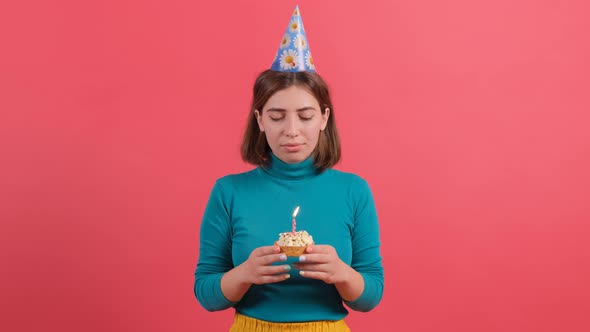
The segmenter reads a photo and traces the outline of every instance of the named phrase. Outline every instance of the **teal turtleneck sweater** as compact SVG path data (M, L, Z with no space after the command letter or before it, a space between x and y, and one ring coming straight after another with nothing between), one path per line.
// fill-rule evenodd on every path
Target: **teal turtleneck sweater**
M312 235L315 243L331 245L336 249L340 259L360 273L364 279L364 290L357 300L345 303L350 309L361 311L369 311L379 303L383 292L383 270L380 253L379 229L377 216L371 192L367 182L356 175L331 169L318 174L311 158L297 164L287 164L272 155L271 166L257 168L248 172L223 177L215 182L202 220L200 232L200 252L195 277L194 291L198 300L205 309L212 311L225 309L233 306L237 312L250 317L273 322L294 322L343 319L348 313L334 285L317 280L301 277L295 269L291 269L291 278L278 283L259 285L253 285L238 303L231 302L223 295L220 284L223 273L243 263L256 247L273 245L280 233L291 230L291 214L296 206L301 206L297 219L297 230L306 230ZM286 263L293 263L296 259L290 257Z

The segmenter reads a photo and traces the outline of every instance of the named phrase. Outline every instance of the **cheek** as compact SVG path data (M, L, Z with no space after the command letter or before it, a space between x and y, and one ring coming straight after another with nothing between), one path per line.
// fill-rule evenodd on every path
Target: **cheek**
M277 140L278 134L271 129L267 129L264 133L266 137L266 139L269 145L273 145Z
M306 139L310 142L317 142L319 137L320 132L318 128L316 131L315 127L313 130L310 130L306 131L305 135Z
M314 125L310 126L306 129L306 135L311 138L316 138L318 137L321 130L321 123L314 123Z

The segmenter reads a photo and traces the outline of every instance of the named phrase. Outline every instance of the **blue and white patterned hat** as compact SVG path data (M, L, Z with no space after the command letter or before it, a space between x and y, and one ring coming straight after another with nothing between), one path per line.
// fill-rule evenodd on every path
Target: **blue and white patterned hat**
M315 72L315 68L304 29L300 12L298 6L296 6L291 17L288 27L282 39L274 61L271 66L271 69L275 71L290 72L303 72L301 71Z

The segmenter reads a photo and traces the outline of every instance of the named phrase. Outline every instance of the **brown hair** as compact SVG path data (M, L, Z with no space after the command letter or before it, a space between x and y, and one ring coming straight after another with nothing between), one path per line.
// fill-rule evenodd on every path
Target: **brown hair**
M335 122L335 115L327 85L318 74L309 72L281 72L270 70L266 70L259 75L255 82L253 92L253 99L248 117L247 124L241 146L241 156L244 161L259 166L267 166L270 162L270 154L271 150L264 134L260 131L255 114L256 109L262 112L263 107L273 94L281 90L294 86L304 87L312 93L320 105L321 113L325 114L326 108L330 109L330 114L326 127L320 134L317 145L312 153L315 166L320 172L333 166L340 160L341 154L340 141Z

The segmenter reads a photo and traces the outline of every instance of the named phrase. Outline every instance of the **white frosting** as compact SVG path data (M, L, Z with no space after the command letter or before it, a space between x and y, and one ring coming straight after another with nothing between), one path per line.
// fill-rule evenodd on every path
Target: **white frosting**
M290 232L279 233L279 239L277 243L280 246L305 246L313 244L313 240L312 236L305 231L298 231L294 233Z

